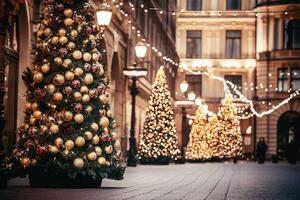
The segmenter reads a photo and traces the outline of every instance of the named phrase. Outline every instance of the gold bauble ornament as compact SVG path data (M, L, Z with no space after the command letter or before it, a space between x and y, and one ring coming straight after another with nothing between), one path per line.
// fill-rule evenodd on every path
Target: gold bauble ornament
M85 62L89 62L91 59L91 54L87 52L86 51L83 55L83 59Z
M93 136L93 133L90 131L85 131L84 134L85 139L87 140L91 140Z
M69 50L73 50L75 47L76 46L74 42L68 42L66 46Z
M37 110L33 112L33 116L37 119L39 119L37 120L41 119L42 115L42 112L38 110Z
M99 156L102 154L102 149L101 148L97 146L96 148L95 146L95 151L98 157Z
M76 76L81 76L83 73L83 69L79 67L75 68L74 72Z
M73 20L70 18L65 18L64 21L64 25L67 26L71 26L73 24Z
M67 68L71 66L72 62L72 60L70 59L64 59L63 61L63 65L62 63L63 67Z
M75 75L73 72L69 71L68 70L65 74L65 79L69 81L74 79Z
M97 62L99 60L100 56L98 53L93 53L92 55L92 59Z
M84 77L84 79L83 80L86 85L89 85L93 83L93 75L91 73L87 73Z
M33 102L32 105L32 110L34 111L38 109L38 104L35 102Z
M77 102L82 100L82 96L80 92L74 92L73 96L75 101L77 101Z
M82 25L78 25L76 30L80 33L82 31L83 27Z
M82 169L84 167L84 163L83 159L79 158L75 158L77 159L74 159L73 163L74 167L76 167L78 169Z
M35 124L36 120L36 118L32 116L31 116L29 120L30 125L31 124Z
M60 37L65 35L66 34L66 30L62 28L58 30L58 34Z
M53 83L56 85L60 86L64 84L65 80L64 76L60 74L56 74L53 78Z
M53 96L53 100L57 102L60 102L63 98L63 97L62 93L58 92L56 92Z
M59 131L59 126L55 124L52 124L50 127L50 132L53 134L57 134Z
M49 84L46 86L46 90L49 94L53 94L55 92L56 88L54 84Z
M57 45L59 42L59 37L57 36L55 36L51 38L51 42L53 45Z
M115 141L118 139L118 134L116 132L112 132L111 134L111 138L114 142Z
M112 154L113 150L112 146L110 145L108 146L106 146L105 149L105 153L109 155Z
M55 139L54 144L58 147L62 147L64 142L62 138L59 137Z
M69 111L65 111L63 114L63 118L62 116L63 119L62 120L67 122L72 121L73 117L73 113Z
M43 34L43 30L38 30L36 34L37 34L37 37L41 37Z
M27 168L30 164L30 159L28 157L24 157L20 159L20 165L25 168L26 166Z
M93 42L94 40L95 42L96 37L95 36L91 34L89 37L89 40Z
M50 145L49 144L49 149L48 147L49 152L55 154L59 152L58 148L56 147L58 146Z
M77 138L76 136L75 142L76 146L80 147L84 146L85 142L85 141L84 137L80 136L78 136Z
M108 127L109 123L109 119L107 117L103 116L100 118L99 125L102 127Z
M94 123L91 124L91 128L95 131L98 131L99 127L99 125L98 124L94 122Z
M73 58L76 60L80 60L82 57L82 52L79 50L75 50L72 54Z
M76 38L78 36L78 32L77 31L73 29L70 34L72 38Z
M66 149L63 151L64 156L69 156L70 155L70 151Z
M32 104L30 102L26 102L25 107L26 110L31 110L32 108Z
M107 162L105 158L103 157L99 157L97 161L98 161L98 163L102 166L106 166L107 164Z
M107 117L112 117L112 111L110 110L109 109L106 113Z
M73 10L70 8L66 8L65 10L64 8L63 14L64 12L64 16L68 18L72 17L73 13Z
M105 116L106 114L106 113L105 109L100 109L99 112L100 117L101 116Z
M48 27L46 28L45 28L43 32L46 37L48 37L52 32L52 30Z
M65 36L61 36L59 39L59 43L62 45L64 45L68 42L68 38Z
M48 127L45 125L41 125L40 128L40 132L43 134L47 132L48 131Z
M42 73L41 72L38 72L34 73L33 77L33 81L36 83L41 83L42 82L44 77Z
M115 149L116 149L120 150L121 148L121 144L119 140L117 140L114 145Z
M93 108L89 105L85 107L86 112L88 112L90 114L93 110Z
M80 92L85 94L88 93L89 90L87 86L81 86L80 91Z
M72 150L73 149L75 145L73 141L74 140L67 140L65 143L65 148L68 150Z
M81 124L84 120L84 116L81 114L75 114L74 119L74 120L77 124Z
M36 166L37 162L37 161L34 157L32 160L31 158L31 163L30 163L32 166Z
M92 137L92 144L96 145L97 144L100 142L100 139L98 135L96 135Z
M87 103L91 100L90 99L89 95L86 94L82 96L82 102L86 104Z
M99 96L99 100L104 103L107 103L108 101L107 95L103 94Z
M54 63L57 65L62 65L62 58L60 57L55 57L54 59Z
M95 161L97 158L97 154L95 152L91 152L87 155L87 159L91 161Z
M42 65L41 70L42 72L46 74L47 73L50 71L50 67L48 63L46 63Z

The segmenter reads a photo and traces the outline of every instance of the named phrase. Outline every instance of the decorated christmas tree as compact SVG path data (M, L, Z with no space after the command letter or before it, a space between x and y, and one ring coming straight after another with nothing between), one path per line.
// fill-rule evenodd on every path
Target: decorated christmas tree
M220 126L217 115L215 114L213 114L209 119L207 130L207 141L209 148L211 152L212 159L220 159L222 154L221 153L219 150L219 138L218 134L219 132L219 126Z
M243 154L242 139L239 120L237 117L237 113L235 108L233 104L232 97L229 95L227 95L224 100L224 102L218 113L219 121L219 134L218 132L219 139L219 147L220 157L225 159L232 158L238 158L242 156Z
M206 115L203 111L202 105L200 105L197 110L196 113L196 117L193 122L192 128L190 133L188 145L187 144L186 159L189 160L196 160L198 161L210 159L212 153L210 147L209 149L209 144L207 140L209 139L209 133L207 129L208 128Z
M180 155L180 151L178 148L176 132L171 101L171 96L167 85L165 73L163 67L160 67L157 73L155 81L152 87L152 94L151 94L148 107L146 111L146 117L143 132L140 136L139 143L139 149L138 154L140 159L142 163L168 163L170 159L173 160L177 160Z
M108 85L108 81L104 74L103 65L101 64L102 54L104 50L101 44L101 34L95 22L95 13L87 0L44 0L42 21L37 32L37 41L34 47L34 57L33 68L24 72L23 79L27 85L25 119L17 131L17 143L12 155L11 162L8 166L18 175L29 172L31 184L35 186L69 186L76 187L76 184L86 185L92 187L101 182L102 178L122 179L124 170L118 137L115 131L116 123L111 111L106 92Z

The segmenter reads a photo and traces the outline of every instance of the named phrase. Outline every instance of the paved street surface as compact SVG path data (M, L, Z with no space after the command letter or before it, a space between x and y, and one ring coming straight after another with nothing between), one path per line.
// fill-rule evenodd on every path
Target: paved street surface
M134 200L148 200L152 199L159 200L170 200L189 199L193 200L208 199L218 200L229 199L235 200L258 199L280 199L284 200L295 199L300 200L300 164L294 165L290 165L286 163L272 164L274 163L267 163L263 165L259 165L255 163L239 162L238 164L228 163L207 163L161 166L139 166L136 168L127 168L125 179L121 181L104 180L101 189L55 189L29 188L27 179L14 179L9 182L9 186L7 190L0 190L0 199L3 200L55 200L117 200L127 199Z

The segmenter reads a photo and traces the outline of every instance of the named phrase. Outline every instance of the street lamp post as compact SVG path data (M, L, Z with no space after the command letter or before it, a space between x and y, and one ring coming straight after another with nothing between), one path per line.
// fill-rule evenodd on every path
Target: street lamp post
M136 96L137 96L139 92L137 86L136 87L136 82L139 77L142 77L147 75L147 69L142 67L137 67L137 65L133 63L133 66L128 67L123 70L124 75L131 78L132 80L131 93L132 99L131 120L130 134L129 143L129 153L127 162L127 166L135 166L137 165L137 161L136 157L137 149L135 134L135 123L136 125L135 116L135 112ZM145 56L146 54L147 48L145 44L141 42L138 42L135 48L135 52L137 57L142 60Z

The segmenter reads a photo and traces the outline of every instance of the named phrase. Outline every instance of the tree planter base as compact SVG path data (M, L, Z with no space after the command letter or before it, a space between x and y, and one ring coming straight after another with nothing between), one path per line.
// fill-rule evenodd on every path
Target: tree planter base
M29 176L29 180L31 188L32 187L55 188L99 188L101 187L102 179L98 180L92 179L91 177L87 176L79 175L77 176L73 179L69 178L67 175L63 174L53 174L42 171L44 170L39 169L35 169L30 171Z
M160 157L156 159L148 159L150 158L146 159L144 158L140 160L140 164L149 165L169 165L170 161L170 159L165 157Z
M8 177L8 173L6 171L2 170L2 172L0 169L0 189L6 189L7 187Z

